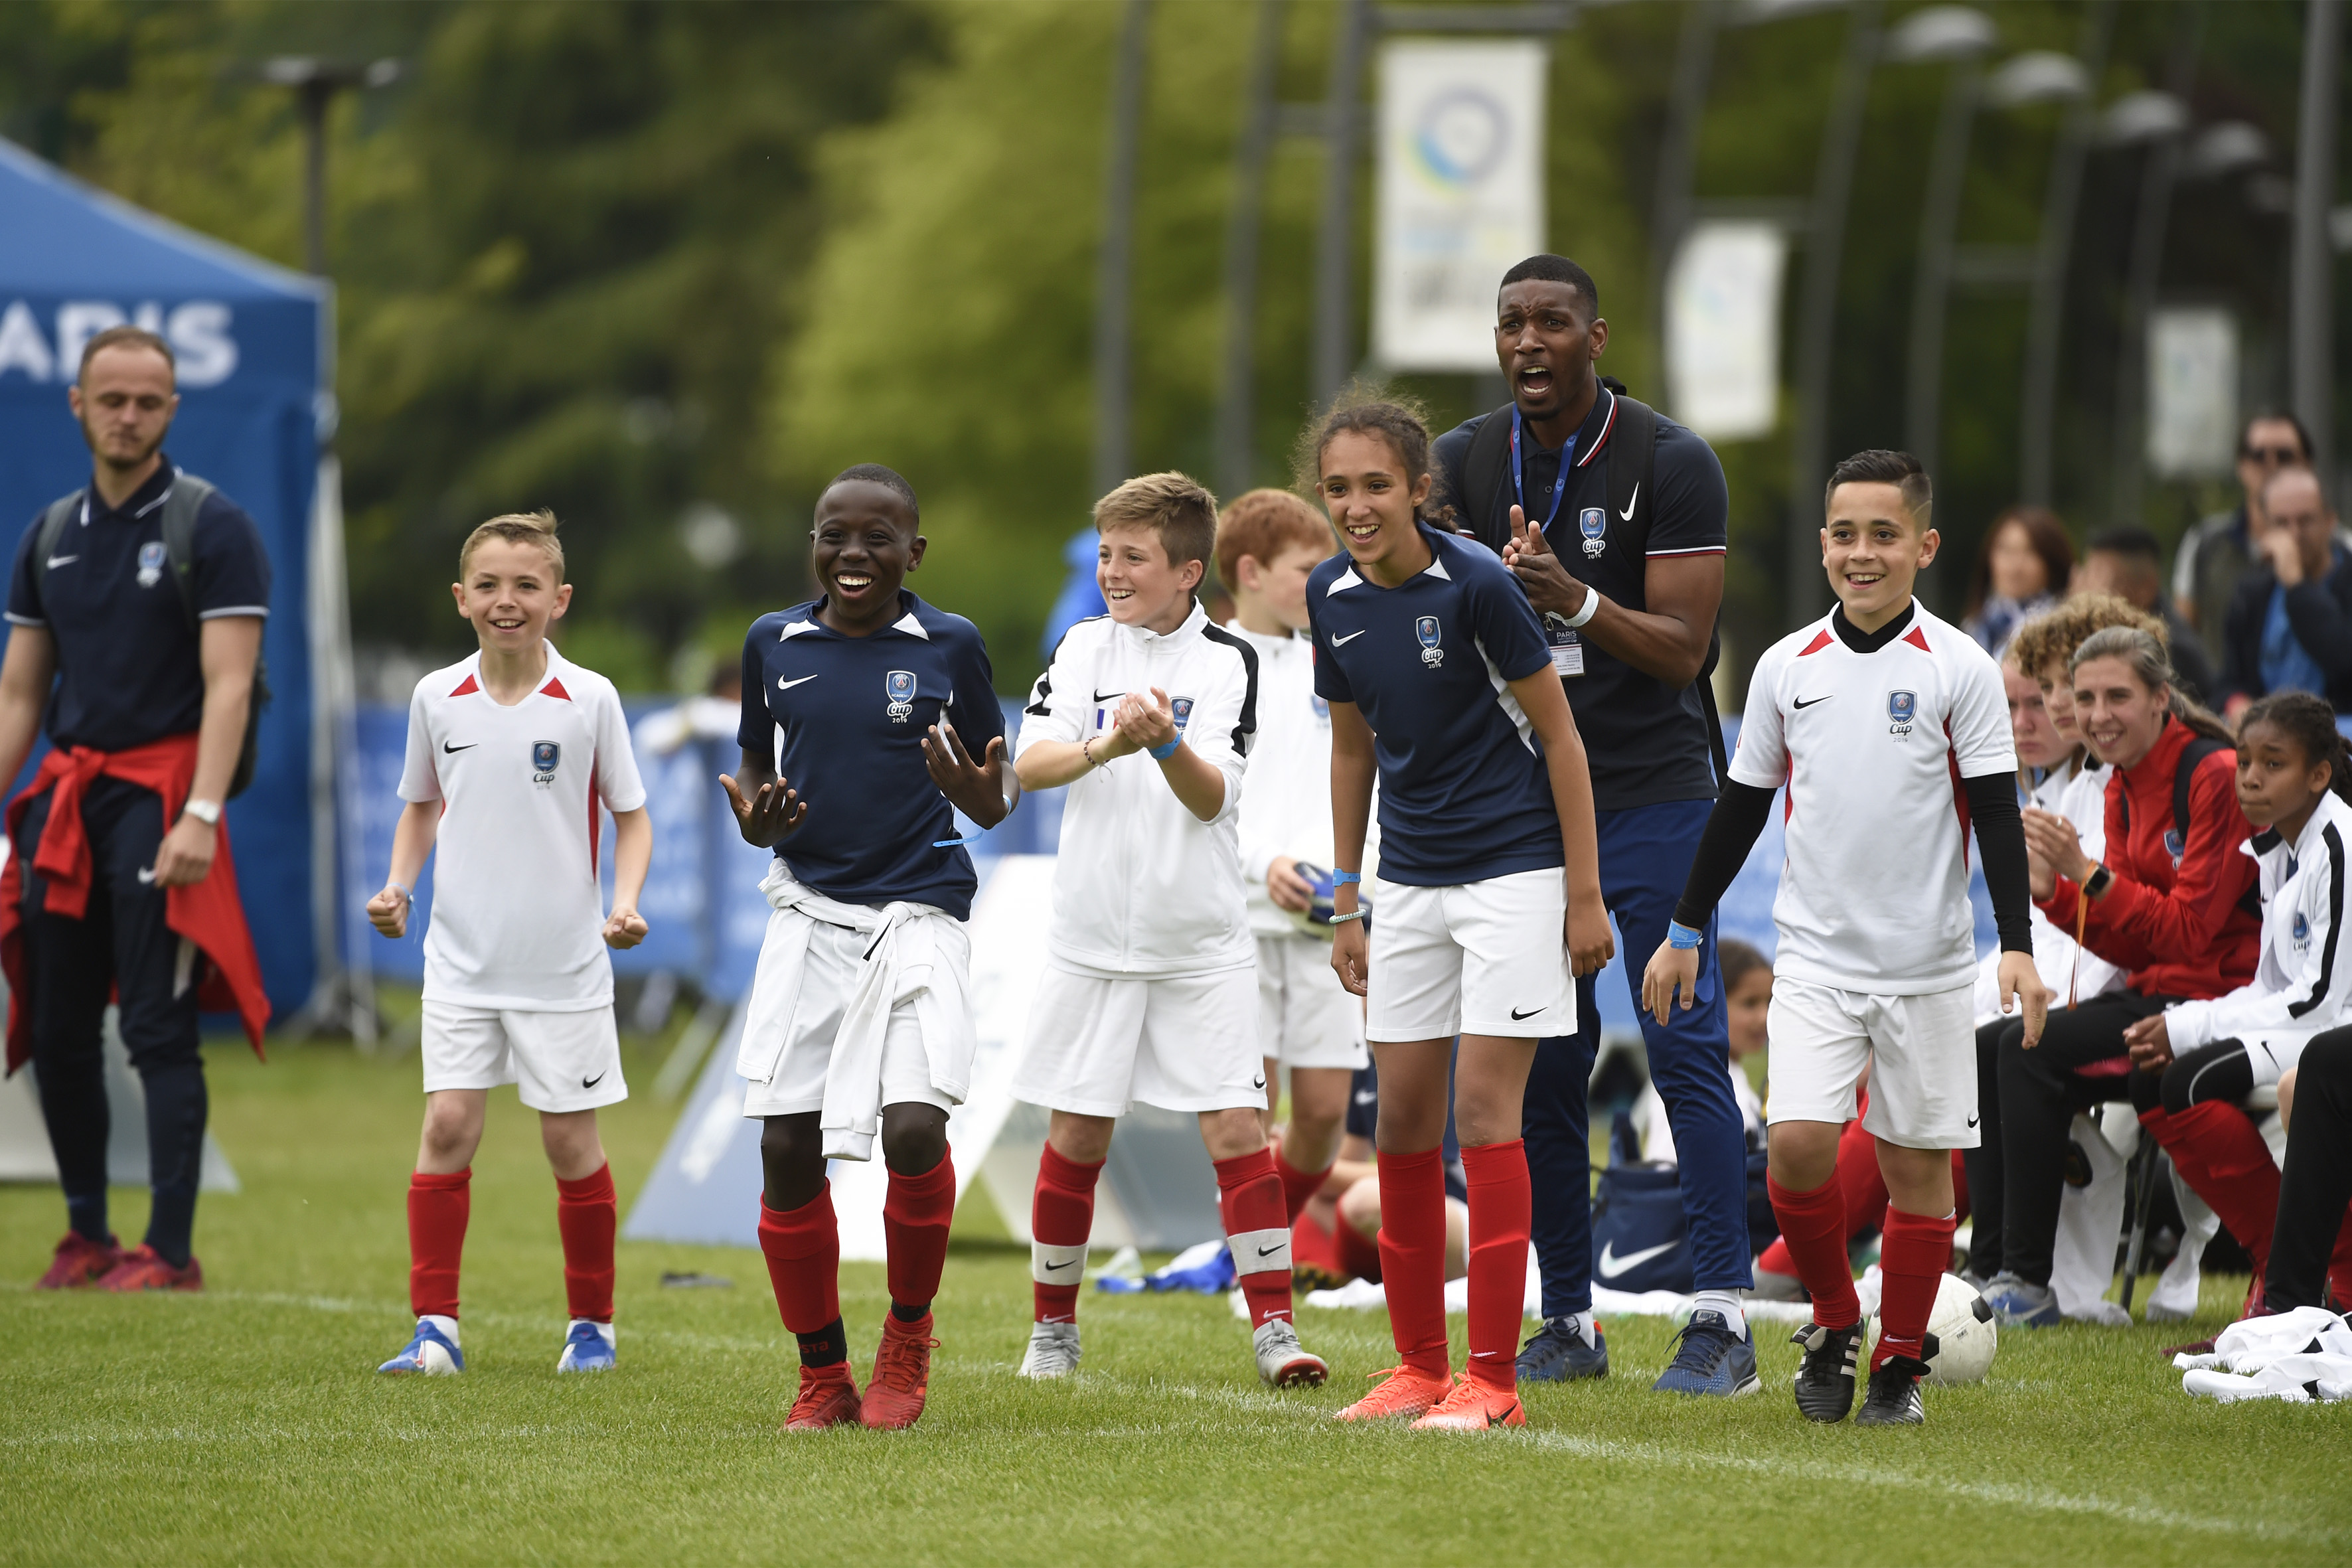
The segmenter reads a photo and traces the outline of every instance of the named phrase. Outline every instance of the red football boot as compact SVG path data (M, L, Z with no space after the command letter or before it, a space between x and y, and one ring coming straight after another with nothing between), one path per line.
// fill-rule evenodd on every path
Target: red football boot
M204 1289L201 1263L192 1255L185 1268L173 1268L149 1246L144 1244L122 1254L119 1264L97 1282L100 1289L120 1292L160 1290L195 1292Z
M860 1412L860 1400L851 1374L845 1363L819 1368L802 1366L799 1392L782 1429L788 1433L818 1431L837 1425L857 1423Z
M75 1289L95 1284L122 1261L124 1255L117 1238L110 1234L103 1244L90 1239L70 1230L56 1246L52 1263L36 1285L38 1289Z
M894 1313L887 1316L872 1373L857 1417L866 1427L880 1430L900 1430L911 1426L924 1410L931 1352L940 1344L930 1333L934 1321L929 1312L913 1323L903 1322Z

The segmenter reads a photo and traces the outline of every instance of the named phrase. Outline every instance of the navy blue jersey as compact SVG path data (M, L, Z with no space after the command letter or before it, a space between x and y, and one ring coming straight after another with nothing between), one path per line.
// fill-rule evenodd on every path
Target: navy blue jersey
M816 620L819 600L761 616L751 627L744 647L740 745L754 752L775 744L778 772L807 805L807 819L776 848L795 878L829 899L871 907L900 900L929 904L968 920L977 876L963 847L940 844L958 837L952 809L929 774L921 742L929 728L945 716L975 760L1004 731L984 644L972 624L901 590L902 617L866 638L844 637Z
M1433 556L1432 566L1396 589L1382 589L1360 575L1346 554L1321 563L1309 577L1307 599L1315 653L1315 689L1326 700L1356 703L1375 735L1380 781L1381 878L1410 886L1451 886L1564 864L1561 835L1546 765L1528 719L1505 684L1550 668L1543 628L1512 574L1483 545L1422 528Z
M65 528L43 574L34 568L42 517L37 514L19 540L5 611L10 624L47 628L57 652L58 679L45 720L54 743L115 752L200 729L205 690L198 634L187 625L186 604L171 573L162 535L162 510L179 471L169 459L117 510L91 492ZM258 531L248 516L224 494L215 490L195 516L191 572L198 618L268 616L272 576Z
M1507 509L1519 500L1530 521L1544 524L1547 541L1568 572L1628 610L1645 611L1648 562L1660 558L1725 554L1727 543L1727 489L1719 461L1701 437L1662 415L1657 417L1651 495L1635 489L1625 517L1610 506L1609 482L1617 422L1617 396L1604 388L1565 452L1546 450L1523 428L1523 472L1515 485L1507 471L1489 495L1465 496L1465 467L1475 435L1488 419L1510 420L1509 406L1475 417L1436 439L1432 455L1439 502L1452 504L1464 526L1507 538ZM1604 811L1714 796L1717 791L1707 720L1696 684L1673 689L1601 648L1588 637L1580 637L1580 671L1562 678L1588 751L1596 807Z

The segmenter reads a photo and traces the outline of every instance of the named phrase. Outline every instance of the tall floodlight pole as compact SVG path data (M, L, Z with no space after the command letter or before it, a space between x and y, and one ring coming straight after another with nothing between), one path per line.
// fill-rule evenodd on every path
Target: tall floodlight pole
M1131 417L1130 312L1133 236L1150 0L1127 0L1116 53L1109 113L1103 232L1098 250L1093 373L1096 410L1093 462L1094 494L1105 494L1128 477Z
M1799 333L1796 405L1791 447L1790 511L1786 550L1785 603L1790 625L1801 625L1819 615L1827 589L1819 569L1820 490L1826 469L1835 319L1840 266L1853 169L1861 139L1870 77L1881 51L1879 0L1863 0L1853 7L1820 154L1807 223L1806 256Z
M1923 200L1906 353L1906 444L1933 478L1938 472L1944 338L1952 279L1959 208L1972 131L1981 97L1981 58L1997 39L1993 21L1982 12L1958 6L1934 6L1906 18L1889 39L1889 57L1899 61L1949 63Z
M1236 152L1234 198L1227 226L1224 257L1225 343L1216 429L1218 489L1228 500L1251 488L1255 470L1254 431L1255 337L1259 242L1265 172L1276 134L1279 113L1276 93L1286 0L1258 0L1256 30L1244 90L1242 125Z
M2205 16L2202 4L2187 5L2166 75L2166 90L2133 93L2115 105L2106 117L2109 140L2147 146L2128 260L2118 359L2109 515L2118 522L2139 522L2146 477L2147 337L2159 287L2172 200L2183 161L2183 136L2189 124L2189 96L2193 89Z
M1327 117L1325 184L1317 252L1311 391L1318 405L1328 402L1347 381L1353 359L1352 281L1355 196L1361 132L1360 84L1366 50L1373 21L1370 0L1341 0L1325 104Z
M2314 469L2332 481L2333 415L2332 291L2335 266L2327 222L2334 201L2337 84L2342 41L2339 0L2308 0L2298 123L2290 298L2290 372L2294 410L2312 437Z
M2021 401L2020 497L2027 503L2047 505L2052 500L2057 387L2066 276L2085 162L2095 121L2097 86L2103 76L2116 15L2116 0L2093 0L2084 17L2082 40L2077 52L2088 89L2065 112L2053 160L2034 265L2026 343L2026 363Z

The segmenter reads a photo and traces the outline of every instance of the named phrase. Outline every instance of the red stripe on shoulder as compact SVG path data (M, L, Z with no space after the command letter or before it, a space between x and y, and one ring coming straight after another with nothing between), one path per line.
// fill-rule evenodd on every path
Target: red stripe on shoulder
M1924 627L1914 626L1901 640L1917 647L1924 652L1932 652L1924 636Z
M557 678L551 677L541 689L541 694L569 701L571 698Z
M469 673L457 688L448 694L453 698L476 693L480 689L474 675Z
M1823 629L1802 649L1798 657L1809 656L1828 647L1832 641L1831 634Z

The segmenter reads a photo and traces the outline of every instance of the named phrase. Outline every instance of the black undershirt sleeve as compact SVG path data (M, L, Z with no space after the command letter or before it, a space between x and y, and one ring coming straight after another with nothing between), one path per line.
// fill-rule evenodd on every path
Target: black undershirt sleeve
M1700 930L1740 869L1767 823L1777 791L1726 780L1708 819L1674 917L1677 923Z
M2032 954L2030 876L2014 774L2004 773L1963 779L2002 952Z

